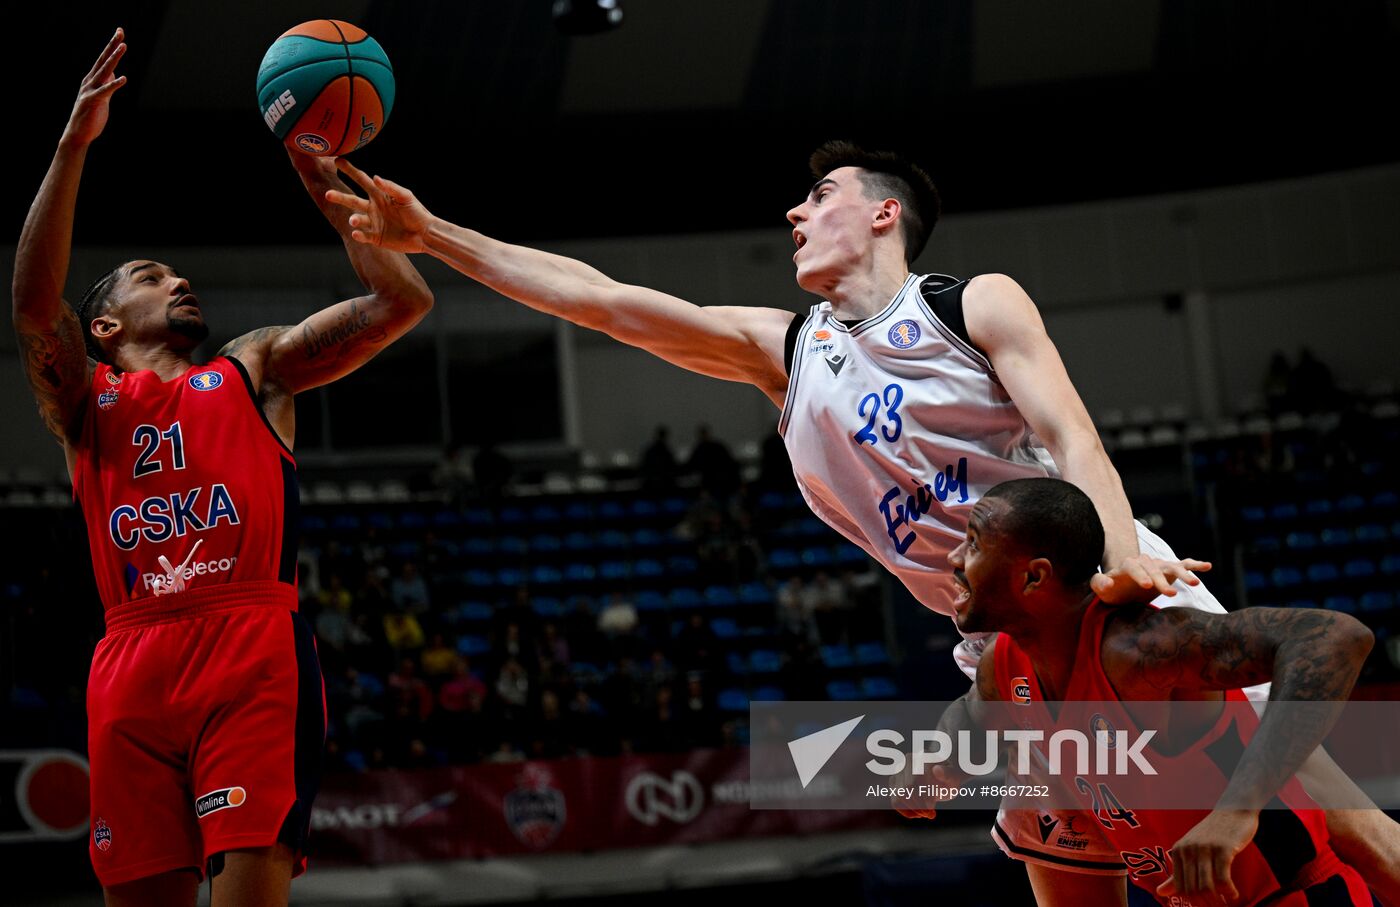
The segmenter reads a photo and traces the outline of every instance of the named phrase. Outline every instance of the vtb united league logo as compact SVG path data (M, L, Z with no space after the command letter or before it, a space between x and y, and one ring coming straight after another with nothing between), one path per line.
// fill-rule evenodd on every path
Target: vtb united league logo
M920 327L915 321L906 319L895 324L888 332L888 339L896 348L907 349L917 343L921 335Z
M503 797L503 809L505 821L517 839L528 846L537 849L544 849L556 838L564 826L567 815L565 799L562 792L551 785L552 778L547 768L536 765L527 765L517 780L518 787Z
M191 388L202 391L210 391L219 387L223 381L223 377L218 371L207 371L191 376L188 383Z
M96 822L93 829L93 837L94 845L99 851L106 852L112 845L112 832L110 828L100 816Z

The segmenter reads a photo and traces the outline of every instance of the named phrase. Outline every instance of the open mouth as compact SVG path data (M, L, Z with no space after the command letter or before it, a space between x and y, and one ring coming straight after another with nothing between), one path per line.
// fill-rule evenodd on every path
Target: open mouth
M804 234L794 229L793 234L794 241L798 249L800 249L806 244L807 238Z
M967 583L964 575L959 572L954 572L953 577L954 582L958 589L958 594L954 602L955 606L964 604L970 600L971 596L971 590Z
M198 311L199 307L198 299L192 294L185 294L178 298L171 304L171 308L191 308Z

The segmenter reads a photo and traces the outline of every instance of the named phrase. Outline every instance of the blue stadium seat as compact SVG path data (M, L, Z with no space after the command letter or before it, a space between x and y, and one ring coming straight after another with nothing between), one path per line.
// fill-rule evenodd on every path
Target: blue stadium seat
M747 712L749 708L749 697L742 689L730 688L719 691L717 699L717 705L720 710L726 712Z
M1299 515L1298 507L1294 504L1289 502L1281 502L1272 506L1269 511L1269 515L1271 519L1280 521L1297 519Z
M443 509L435 512L431 519L433 526L438 529L450 529L458 527L463 524L463 518L457 511Z
M494 515L490 509L482 507L472 507L463 511L462 516L464 522L469 525L480 528L490 527L495 523Z
M855 645L854 656L855 663L864 666L889 663L889 656L882 642L866 642Z
M802 562L808 566L819 567L827 567L834 563L834 559L831 548L824 546L813 546L803 549L801 556Z
M758 506L760 510L770 511L782 509L785 505L785 496L779 492L771 491L762 493L758 500Z
M349 513L343 513L337 515L332 519L330 528L337 532L359 532L362 526L362 520L358 515Z
M771 685L767 685L756 688L752 696L752 701L765 702L777 702L786 700L786 694L781 688Z
M632 516L639 519L651 519L659 515L660 509L656 502L648 499L638 499L631 504L630 511Z
M1336 505L1338 511L1345 512L1354 512L1363 509L1366 504L1365 499L1359 494L1352 493L1344 496L1337 500Z
M663 594L654 590L643 590L633 595L633 603L639 612L658 612L666 610L668 606L668 600Z
M575 552L591 550L594 546L594 538L588 533L579 531L570 532L565 538L564 544L567 549Z
M685 555L678 555L667 558L666 565L668 573L674 576L686 576L696 573L699 569L698 561L693 557Z
M527 574L523 570L512 568L503 568L496 571L495 578L498 585L509 587L519 586L526 581Z
M838 669L852 667L855 663L851 650L845 646L837 645L822 645L820 649L820 657L823 664L829 669Z
M855 682L840 680L829 682L826 686L827 698L834 701L856 701L862 698L861 688Z
M394 522L392 515L386 512L378 511L369 513L366 517L366 521L367 525L378 530L389 530L393 528Z
M563 617L567 612L567 608L561 600L551 597L533 597L530 603L532 611L539 616L550 619Z
M1300 584L1302 581L1302 575L1300 571L1293 567L1289 566L1275 568L1270 574L1270 580L1272 585L1278 587L1286 587Z
M1381 572L1387 575L1392 576L1400 573L1400 555L1391 554L1384 557L1380 564Z
M772 591L765 583L754 581L742 585L739 590L739 600L744 604L764 605L773 603L774 597Z
M692 609L700 607L703 603L703 598L695 589L687 587L680 587L672 590L669 595L669 600L673 608L684 609Z
M665 541L665 537L659 532L654 529L648 528L642 528L634 532L631 538L631 542L634 547L643 548L656 547L662 545Z
M1353 614L1358 610L1358 604L1356 599L1351 596L1343 595L1336 595L1325 598L1322 604L1325 609L1344 613Z
M426 528L428 524L428 520L425 514L419 511L406 511L400 515L399 524L402 529L411 530L421 530Z
M1257 571L1246 571L1244 577L1245 589L1251 591L1255 591L1268 588L1270 584L1268 577L1264 573Z
M1376 494L1371 498L1370 505L1373 509L1382 510L1390 510L1400 507L1400 494L1392 490L1384 490Z
M493 555L497 549L496 541L489 536L468 538L463 544L463 552L468 555L481 557Z
M522 556L528 553L528 545L523 538L516 536L503 536L498 539L498 547L501 553L514 556Z
M1281 540L1276 536L1269 535L1256 538L1249 543L1251 549L1256 552L1263 553L1275 553L1281 550L1282 546Z
M541 553L551 553L561 551L563 546L562 541L556 536L543 534L534 536L529 540L529 547L531 551Z
M416 540L406 540L395 543L388 551L396 560L419 560L423 553L423 547L421 542Z
M669 516L673 516L678 517L683 516L689 511L690 503L684 498L677 496L671 496L664 499L660 504L661 511Z
M1356 527L1355 538L1358 543L1372 544L1389 542L1389 534L1383 525L1376 523L1368 523Z
M526 523L528 519L528 515L522 507L514 506L503 506L498 514L498 518L501 523L507 525L520 525Z
M1289 532L1285 538L1285 546L1291 549L1298 550L1308 550L1317 547L1318 543L1318 538L1313 532L1298 531L1300 532Z
M900 694L897 685L890 679L886 677L868 677L861 680L861 691L866 699L890 699L895 698Z
M800 567L802 563L801 559L796 552L790 549L779 548L772 550L769 554L769 562L772 567L778 569L794 569Z
M564 578L566 582L575 583L587 583L595 580L597 573L595 568L590 564L580 562L568 564L564 570Z
M1320 540L1323 545L1327 547L1339 547L1351 544L1353 539L1353 535L1351 531L1343 527L1331 527L1323 530L1320 536Z
M631 574L631 563L624 561L605 561L598 566L598 575L600 579L610 582L619 582L628 579Z
M313 514L307 514L302 516L300 523L303 533L324 532L327 528L327 522L323 517Z
M629 538L627 534L618 530L608 530L600 534L598 541L602 547L610 549L625 549L629 544Z
M706 587L703 594L707 605L714 607L727 607L737 605L739 601L732 588L722 585L712 585Z
M1332 502L1325 498L1315 498L1305 503L1303 512L1309 516L1324 516L1331 513L1333 509Z
M1314 583L1324 583L1337 581L1341 575L1335 564L1328 562L1321 562L1308 565L1306 569L1306 576L1308 581ZM1276 580L1276 585L1284 585Z
M530 517L531 521L538 525L552 525L561 521L562 517L558 509L549 504L538 504L531 508L530 513Z
M496 575L490 571L477 569L470 569L462 572L461 577L464 584L474 588L489 588L496 584Z
M559 569L546 565L534 566L530 571L529 576L531 584L546 585L554 585L563 581L563 574Z
M467 634L458 638L456 650L461 654L470 657L482 655L490 651L491 647L488 640L483 636Z
M635 562L633 566L633 575L638 578L656 578L664 576L666 572L661 562L654 559L644 558Z
M1368 592L1362 595L1359 601L1359 609L1364 612L1381 612L1390 610L1396 606L1395 596L1391 592L1378 590Z
M627 515L627 511L620 503L615 500L606 500L598 503L595 512L598 519L605 521L616 521L624 519Z
M749 655L749 664L753 672L767 674L776 673L782 668L782 660L780 654L776 651L764 649L756 649Z
M594 513L592 505L586 501L575 500L566 505L564 512L564 518L572 524L587 523L593 519Z
M1356 558L1346 562L1343 568L1343 574L1349 579L1363 579L1374 577L1377 571L1376 564L1371 560L1364 558Z
M741 632L737 624L733 619L727 618L718 618L710 620L710 627L715 636L721 639L733 639L739 637Z
M491 620L494 614L494 609L488 604L477 602L464 602L456 609L459 619L465 622L487 622Z
M749 666L747 658L740 653L731 651L727 656L727 665L729 673L738 676L746 676L749 672Z
M835 558L838 564L845 566L864 562L869 559L865 551L852 543L840 543L835 548Z
M1243 506L1240 511L1240 515L1243 521L1251 523L1267 521L1268 517L1267 513L1263 507L1255 506Z

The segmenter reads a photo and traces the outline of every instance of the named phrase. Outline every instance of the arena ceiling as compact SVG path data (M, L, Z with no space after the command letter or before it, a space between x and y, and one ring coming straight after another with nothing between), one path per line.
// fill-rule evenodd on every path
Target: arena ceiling
M77 82L115 25L127 27L130 49L110 128L90 156L76 240L91 244L248 244L325 242L315 211L290 199L300 190L256 111L252 81L264 49L281 31L303 19L332 15L365 26L386 48L397 72L399 100L384 134L355 157L360 166L404 181L443 215L509 238L538 239L781 226L783 214L807 189L806 156L823 138L842 137L910 152L935 174L950 212L1049 204L1286 177L1396 160L1400 153L1391 128L1400 81L1400 0L1354 0L1333 4L1280 0L623 0L624 25L613 33L569 38L556 29L549 0L283 0L232 4L205 0L29 4L11 11L11 138L4 201L15 236L63 125Z

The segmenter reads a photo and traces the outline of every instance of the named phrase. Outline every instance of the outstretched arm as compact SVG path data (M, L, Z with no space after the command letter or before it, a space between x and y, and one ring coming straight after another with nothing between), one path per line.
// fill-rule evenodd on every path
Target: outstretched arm
M123 31L118 28L82 82L70 118L52 162L26 218L18 244L12 288L12 316L26 373L46 427L64 443L74 439L90 376L83 331L75 312L61 298L69 264L76 199L87 149L106 127L111 96L125 83L126 76L115 76L114 69L126 50Z
M498 241L433 216L407 189L377 176L371 181L358 179L367 197L341 192L328 193L328 199L356 213L349 218L356 241L412 253L427 252L467 276L527 306L611 336L689 370L717 378L755 384L780 407L788 385L782 344L793 314L784 310L747 307L699 307L668 294L615 281L584 263L558 255Z
M220 354L238 357L248 369L255 384L264 394L293 394L329 383L355 370L418 323L433 306L432 292L403 253L353 241L348 212L326 200L327 194L349 189L337 174L337 168L353 175L358 173L348 162L289 151L291 160L310 195L341 236L351 263L369 295L347 300L313 314L298 325L260 329L228 343Z
M1174 872L1158 893L1169 895L1218 890L1237 898L1229 873L1233 858L1254 838L1259 811L1322 743L1348 697L1374 640L1371 631L1348 615L1312 609L1248 608L1222 615L1181 608L1149 611L1126 626L1111 627L1103 643L1103 667L1124 698L1168 700L1174 692L1236 689L1272 680L1271 700L1279 703L1266 709L1215 810L1173 847Z
M1155 590L1157 594L1175 595L1170 579L1162 573L1156 561L1140 553L1131 509L1118 475L1077 392L1032 300L1012 278L999 274L985 274L971 280L964 294L964 315L970 339L988 355L998 377L1024 417L1049 450L1064 479L1080 487L1092 499L1105 528L1104 566L1115 573L1095 576L1093 590L1108 603L1121 604L1140 599L1132 586Z

